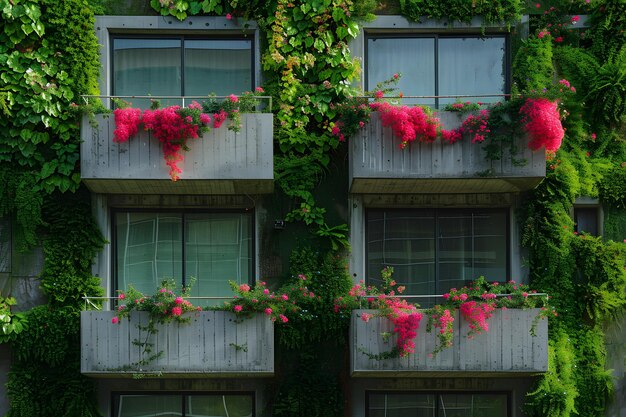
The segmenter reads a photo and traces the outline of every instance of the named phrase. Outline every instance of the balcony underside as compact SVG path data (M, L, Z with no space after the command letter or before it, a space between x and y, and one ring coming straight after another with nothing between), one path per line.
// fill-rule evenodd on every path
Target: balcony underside
M374 193L379 194L457 194L490 193L503 193L518 192L535 188L541 182L544 177L529 177L515 178L511 177L461 178L443 178L352 178L351 193L368 194Z

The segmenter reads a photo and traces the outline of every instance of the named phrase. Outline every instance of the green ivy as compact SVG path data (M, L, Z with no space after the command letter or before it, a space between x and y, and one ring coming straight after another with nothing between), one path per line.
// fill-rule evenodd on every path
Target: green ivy
M518 0L480 0L476 1L460 0L449 0L445 1L433 0L400 0L400 9L402 14L408 18L415 21L420 21L424 18L430 18L438 20L455 21L470 23L473 17L478 16L483 17L484 23L497 24L503 24L511 25L518 22L521 16L525 2Z

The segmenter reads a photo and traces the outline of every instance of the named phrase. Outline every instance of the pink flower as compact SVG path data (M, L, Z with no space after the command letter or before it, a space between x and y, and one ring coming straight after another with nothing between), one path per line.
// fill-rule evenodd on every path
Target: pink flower
M270 308L266 308L264 311L265 314L267 315L271 315L271 314L273 310Z
M288 318L282 314L279 315L280 320L284 323L288 322Z
M450 295L451 294L447 293L445 295L444 293L442 297L447 300L449 299Z
M201 114L200 115L200 122L205 125L207 125L211 122L210 117L209 115L203 113Z
M522 295L524 297L528 297L528 293L527 292L523 292Z
M384 95L383 91L376 91L374 94L375 98L379 99L384 97Z
M175 316L180 316L182 313L182 308L179 306L177 306L172 308L172 315Z
M536 6L536 8L541 8L541 4L539 3L537 3Z
M580 18L577 14L575 17L574 15L571 19L571 22L575 24L577 22L581 19Z
M359 126L360 128L364 127L365 123L363 121L359 121Z
M398 79L399 78L399 74L395 73L393 76L394 79Z
M124 293L120 293L118 297L118 299L122 300L125 299L125 295Z
M111 321L113 325L114 324L117 324L119 322L119 318L117 317L113 317Z
M232 19L232 15L229 13L227 13L226 16L225 16L227 20L231 20Z
M282 299L286 301L288 300L288 296L286 294L282 294L281 297Z
M459 296L459 297L461 301L466 301L468 297L468 295L464 293Z
M232 94L229 96L229 100L234 103L237 103L238 101L238 97L236 95Z
M242 306L240 305L235 305L233 309L234 309L235 312L241 312L242 310Z
M239 287L239 291L244 292L249 292L250 290L250 286L247 284L241 284Z
M564 39L562 38L564 37L560 36L556 38L553 40L557 43L562 43Z
M162 288L158 291L161 293L165 293L167 290L164 288Z
M183 304L183 298L179 297L178 297L174 300L175 302L175 304L179 305Z
M268 289L264 289L263 292L263 294L267 295L268 293L269 295L269 290Z
M256 87L255 90L255 92L259 93L263 93L264 91L264 89L263 88L259 86L260 87Z
M368 322L373 316L372 314L364 313L362 313L361 316L361 320L365 322Z

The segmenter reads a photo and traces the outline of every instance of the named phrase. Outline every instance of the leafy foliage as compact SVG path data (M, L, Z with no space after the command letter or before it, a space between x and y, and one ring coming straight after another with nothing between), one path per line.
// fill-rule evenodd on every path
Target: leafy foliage
M471 2L459 1L415 0L400 0L401 13L410 19L416 21L420 21L425 17L440 20L468 22L475 16L483 16L485 23L502 23L511 24L517 22L520 17L524 3L518 0L478 1Z

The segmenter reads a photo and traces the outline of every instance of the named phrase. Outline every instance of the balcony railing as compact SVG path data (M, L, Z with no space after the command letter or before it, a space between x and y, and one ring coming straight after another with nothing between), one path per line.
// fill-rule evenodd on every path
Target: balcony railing
M113 115L95 115L95 123L86 116L83 117L81 129L81 177L91 191L99 193L138 194L263 194L273 192L273 115L269 113L244 113L241 117L241 132L234 132L227 129L228 121L218 129L212 128L200 138L187 140L188 151L183 153L185 160L177 165L184 171L177 182L171 181L159 141L152 137L150 132L141 131L137 136L124 143L113 143L113 134L115 127Z
M122 319L116 325L111 322L116 312L106 311L82 311L81 316L81 372L90 376L113 377L137 374L151 374L186 377L227 376L237 377L242 376L252 377L274 375L274 345L273 324L266 316L259 314L247 319L238 319L234 313L221 311L205 311L189 314L189 323L176 323L156 324L158 332L150 334L146 329L149 319L148 312L133 312L128 319Z
M353 311L350 331L351 369L352 376L399 377L451 375L466 376L511 376L543 372L547 371L548 351L548 331L547 320L536 321L535 336L531 335L530 331L540 309L496 309L489 321L489 331L476 335L471 340L467 336L469 324L456 313L454 324L454 336L453 345L434 356L431 355L437 345L436 329L431 333L426 332L425 318L421 322L415 342L415 353L402 358L388 359L373 359L369 357L389 351L393 348L393 339L383 337L384 332L393 332L393 324L385 317L373 317L366 323L360 318L363 313L375 313L375 310L357 310Z
M391 128L382 127L380 115L374 111L369 122L350 142L350 192L355 193L483 193L516 192L534 188L545 176L545 151L529 151L526 137L515 138L513 145L518 151L512 155L508 146L500 145L501 159L487 160L485 147L466 138L451 145L440 140L430 143L412 143L404 149L399 148L400 141L392 135ZM437 116L447 130L461 126L463 119L459 112L438 111Z

